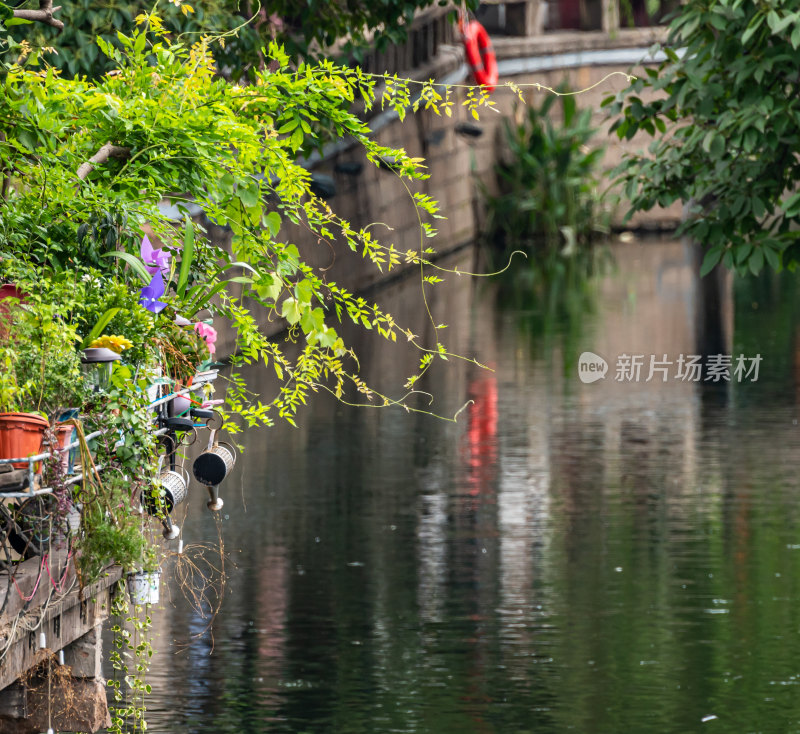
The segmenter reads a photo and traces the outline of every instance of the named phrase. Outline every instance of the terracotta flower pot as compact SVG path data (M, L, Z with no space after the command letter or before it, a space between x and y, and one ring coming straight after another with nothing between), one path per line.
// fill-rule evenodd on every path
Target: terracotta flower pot
M75 427L70 424L68 425L57 425L55 431L58 441L58 448L63 449L74 440ZM74 447L73 449L63 451L60 455L61 466L64 473L72 473L72 466L76 450Z
M18 458L40 454L44 433L50 424L47 419L37 414L27 413L0 413L0 459ZM27 468L29 462L15 462L11 464L16 468Z

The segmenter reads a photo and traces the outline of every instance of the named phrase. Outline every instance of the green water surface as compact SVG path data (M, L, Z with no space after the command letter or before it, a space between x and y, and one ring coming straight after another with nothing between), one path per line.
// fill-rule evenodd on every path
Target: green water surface
M298 430L287 425L243 434L246 452L222 492L226 505L217 525L196 486L183 526L187 544L225 540L227 584L212 633L172 581L162 609L155 612L156 648L149 730L154 733L245 734L260 732L600 733L655 732L800 732L800 329L797 275L724 283L719 313L710 320L691 251L679 242L613 246L614 264L582 287L576 308L557 312L524 292L498 302L497 291L508 286L452 277L431 296L437 320L448 323L447 346L492 367L490 372L458 360L440 361L421 387L437 399L419 406L451 416L471 399L455 423L394 409L347 408L326 397L301 414ZM729 354L762 355L759 381L715 385L656 380L624 383L614 381L615 359L622 353L677 357L708 344L708 329ZM375 338L362 343L362 376L396 396L419 357ZM377 296L424 340L432 337L419 308L419 283L410 278ZM583 385L578 378L578 355L587 350L603 356L611 365L606 380ZM268 392L268 379L253 373L254 388ZM465 251L457 262L470 267L473 254Z

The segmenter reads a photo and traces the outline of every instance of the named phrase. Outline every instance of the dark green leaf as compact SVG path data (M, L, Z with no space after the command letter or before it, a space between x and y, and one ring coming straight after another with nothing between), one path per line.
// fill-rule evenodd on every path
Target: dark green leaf
M129 253L122 251L114 251L103 254L103 257L114 257L124 260L133 270L143 283L149 284L153 277L147 270L142 260L139 258Z
M179 297L183 298L188 280L192 263L194 258L194 226L192 220L187 216L185 220L184 246L181 258L181 262L177 287L177 292Z
M724 251L723 246L715 246L706 252L700 271L700 276L703 277L709 273L719 263Z

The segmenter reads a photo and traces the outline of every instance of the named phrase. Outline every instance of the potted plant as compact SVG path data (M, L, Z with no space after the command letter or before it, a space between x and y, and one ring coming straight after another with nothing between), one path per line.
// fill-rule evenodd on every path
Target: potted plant
M170 339L162 341L159 345L163 357L164 371L174 382L174 392L190 385L195 374L211 364L215 353L216 331L211 325L204 322L193 323L181 321L174 324L171 328ZM177 417L188 414L193 407L199 407L201 403L187 395L175 397L168 405L168 416Z
M134 485L133 494L141 489L135 485L147 484L147 478L132 479L123 473L117 460L112 458L105 441L99 448L104 464L108 464L109 471L104 471L102 479L95 477L82 487L80 496L83 502L79 531L74 545L77 575L81 586L95 579L111 564L117 564L126 570L126 582L131 602L136 605L154 604L158 602L161 574L159 548L150 540L141 516L131 505L131 485Z
M141 570L128 573L126 579L129 596L132 604L138 606L157 604L160 598L160 587L161 569L147 570Z
M39 454L43 438L50 421L38 413L23 411L22 406L28 404L32 384L28 381L19 382L15 368L15 355L8 346L0 346L0 459L19 458ZM15 462L10 465L15 469L27 469L28 462Z
M131 603L136 606L158 604L160 597L160 581L162 573L159 564L158 552L154 545L148 545L143 549L140 561L141 565L138 569L126 573L126 583Z
M76 347L77 336L73 327L56 318L51 306L38 302L10 305L0 316L0 440L0 459L19 458L40 453L44 434L49 425L47 414L62 411L64 407L79 405L83 397L80 361ZM12 466L16 469L27 469L27 462L15 462Z

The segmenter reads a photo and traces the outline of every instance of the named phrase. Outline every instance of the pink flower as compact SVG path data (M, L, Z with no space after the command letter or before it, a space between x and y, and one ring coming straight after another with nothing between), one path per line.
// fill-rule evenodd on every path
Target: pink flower
M206 341L210 355L215 355L215 343L217 339L217 330L211 325L207 324L204 322L199 322L195 324L194 328L198 335Z

